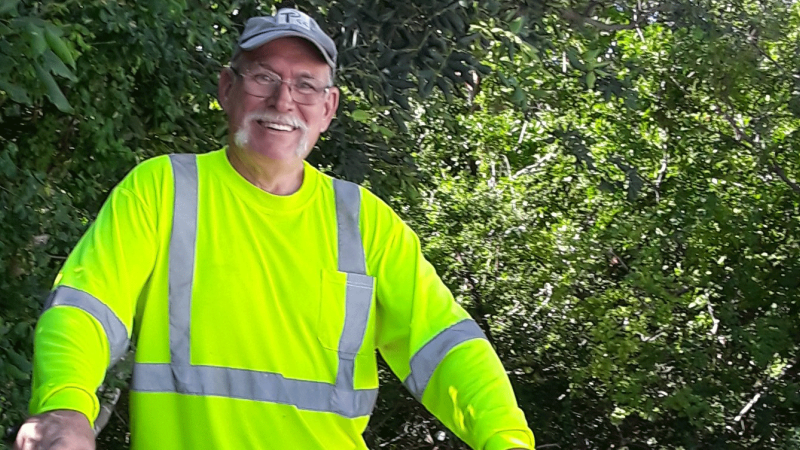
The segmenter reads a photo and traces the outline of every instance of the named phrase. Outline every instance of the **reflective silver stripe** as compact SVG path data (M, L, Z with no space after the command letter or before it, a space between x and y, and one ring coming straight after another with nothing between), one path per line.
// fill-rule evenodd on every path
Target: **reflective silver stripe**
M197 228L198 206L198 181L196 156L192 154L172 154L170 158L173 171L175 189L172 230L169 253L169 333L171 360L173 364L190 364L190 317Z
M359 226L360 200L360 190L358 185L334 178L333 185L336 196L338 251L338 263L339 271L349 273L366 274L365 256Z
M368 323L374 280L366 275L348 273L346 288L346 308L344 325L338 348L338 366L333 403L333 412L347 416L350 411L361 409L360 398L354 388L354 375L355 357L362 344ZM371 413L372 407L377 396L377 391L369 408L367 415Z
M211 366L183 366L164 364L137 363L134 367L134 376L130 388L139 392L174 392L191 395L202 395L226 397L294 405L297 409L327 412L336 412L346 417L351 418L370 415L379 390L375 389L345 392L337 386L326 383L285 378L281 374ZM342 411L337 411L336 402L351 406Z
M71 306L81 309L95 318L104 329L108 342L110 356L110 365L116 364L126 353L130 343L126 327L116 314L105 304L95 297L83 291L67 286L58 286L50 295L45 305L45 310L55 306Z
M338 350L341 356L352 358L360 350L368 324L370 307L374 285L374 279L368 276L352 273L347 273L346 292L346 307L343 331L339 341Z
M474 339L485 339L485 335L475 321L471 319L466 319L453 325L442 331L427 343L411 358L410 363L411 372L404 382L405 386L417 400L421 400L423 394L434 371L450 350L462 343Z
M360 190L358 185L334 178L333 183L336 199L338 259L338 270L347 274L345 298L345 319L338 347L338 367L333 402L334 412L344 415L349 411L361 407L357 403L354 386L355 357L362 345L368 324L375 279L366 275L366 263L359 225L360 205Z
M171 155L175 186L174 217L169 253L169 282L170 364L135 363L131 388L140 392L167 392L191 395L208 395L287 404L306 410L333 412L349 418L370 415L378 394L378 389L354 390L354 361L366 333L374 286L374 279L366 275L366 265L359 227L360 193L358 186L347 182L335 182L337 215L339 270L347 273L344 326L339 344L337 377L335 384L285 378L282 374L212 366L190 365L190 321L198 214L198 177L195 155Z

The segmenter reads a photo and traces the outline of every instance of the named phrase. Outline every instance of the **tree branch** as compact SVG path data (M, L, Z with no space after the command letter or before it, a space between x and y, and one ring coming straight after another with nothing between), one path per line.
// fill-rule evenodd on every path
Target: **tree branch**
M541 157L533 164L525 167L521 169L509 177L513 180L522 175L534 172L535 171L542 166L549 160L554 158L556 155L556 153L550 153Z
M757 393L742 409L734 419L734 422L739 422L742 418L755 404L760 398L761 397L761 393Z
M773 162L770 168L772 172L776 174L780 179L790 186L793 191L797 194L800 194L800 185L796 182L788 178L788 177L782 167L781 167L776 163Z
M753 152L757 151L758 145L756 141L736 124L734 118L723 109L719 104L715 104L719 113L731 126L735 134L735 141L740 143L744 147ZM800 184L790 179L782 168L776 162L772 162L768 169L774 173L785 183L791 188L794 193L800 195ZM684 94L689 95L689 92L684 89L671 75L669 78L675 86L677 86ZM717 131L719 135L727 138L731 138L724 133ZM707 130L709 128L702 127Z
M755 394L751 400L740 410L733 420L735 422L739 422L749 412L762 396L768 394L770 387L787 374L787 372L795 366L796 362L788 362L782 369L779 374L770 380L767 380Z
M586 17L572 10L567 9L559 11L562 17L570 21L582 24L586 24L594 27L600 30L613 32L616 31L637 29L638 24L634 22L627 24L608 24L592 18Z
M637 11L629 24L612 24L606 23L579 13L570 9L564 9L556 11L565 19L580 24L584 24L589 25L603 31L607 31L612 32L624 30L639 30L640 26L646 23L649 17L656 13L670 11L674 7L664 4L645 11Z

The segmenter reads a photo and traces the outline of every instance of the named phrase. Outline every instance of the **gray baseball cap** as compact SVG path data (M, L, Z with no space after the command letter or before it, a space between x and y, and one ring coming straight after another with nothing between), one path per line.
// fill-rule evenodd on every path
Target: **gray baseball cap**
M337 51L333 40L323 32L315 20L303 12L290 8L284 8L277 11L276 16L261 16L248 19L244 30L239 38L234 57L242 50L248 51L253 50L275 39L286 37L298 37L306 39L315 45L321 52L329 66L335 71L336 67Z

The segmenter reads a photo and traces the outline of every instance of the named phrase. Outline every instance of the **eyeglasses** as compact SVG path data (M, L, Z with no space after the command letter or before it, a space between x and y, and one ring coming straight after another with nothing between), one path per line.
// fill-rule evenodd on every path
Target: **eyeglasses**
M235 74L243 78L245 92L253 96L265 98L270 97L280 88L281 84L286 84L289 88L291 97L297 104L312 105L317 103L330 91L330 86L322 88L315 86L310 82L306 80L282 80L278 75L273 72L261 70L255 73L245 73L241 72L232 66L231 69Z

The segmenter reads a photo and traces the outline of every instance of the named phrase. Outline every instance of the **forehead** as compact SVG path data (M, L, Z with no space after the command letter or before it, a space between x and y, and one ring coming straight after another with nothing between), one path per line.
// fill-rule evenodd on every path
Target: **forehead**
M273 65L288 65L314 72L321 71L327 71L329 67L318 48L310 42L302 38L296 37L286 37L273 40L251 51L243 52L243 56L249 64L262 65L272 68Z

